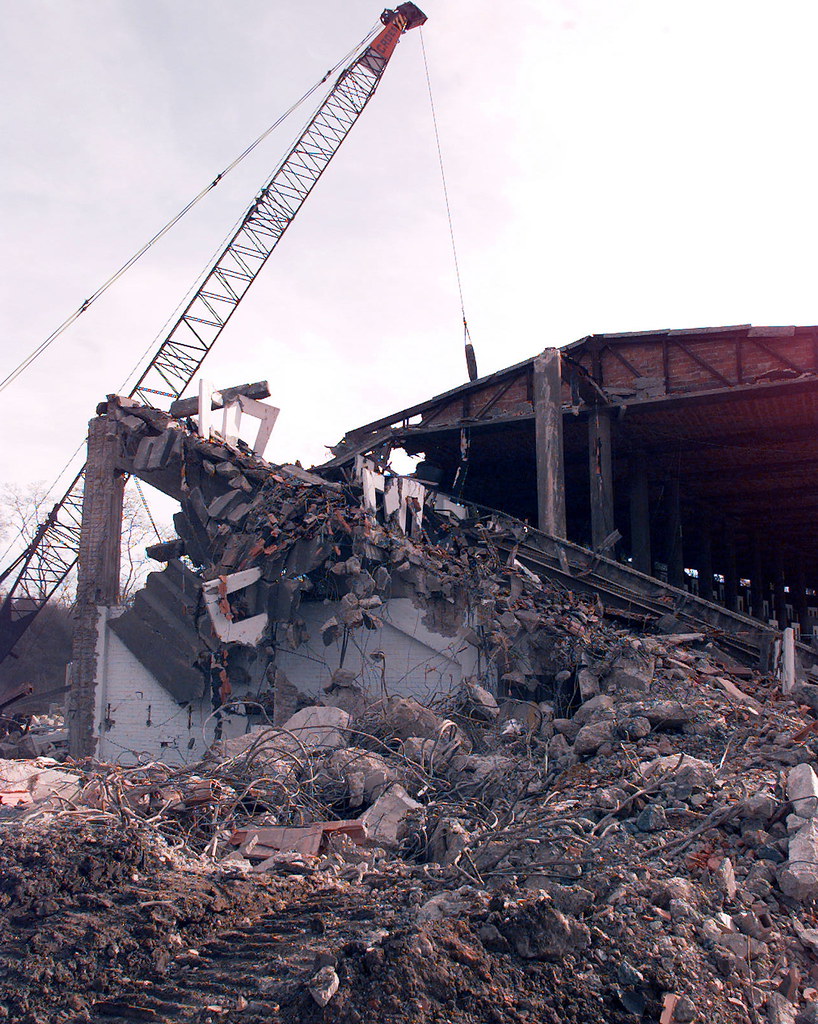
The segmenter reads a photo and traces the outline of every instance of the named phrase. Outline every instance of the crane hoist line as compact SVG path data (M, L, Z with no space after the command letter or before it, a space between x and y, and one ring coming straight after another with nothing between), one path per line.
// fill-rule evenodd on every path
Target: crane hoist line
M237 307L376 90L402 35L426 22L426 15L413 3L403 3L379 16L384 28L343 69L307 127L252 202L238 226L129 394L148 405L170 404L187 388ZM79 547L84 473L84 466L60 501L56 503L26 549L0 575L5 596L0 607L0 662L4 659L76 564Z

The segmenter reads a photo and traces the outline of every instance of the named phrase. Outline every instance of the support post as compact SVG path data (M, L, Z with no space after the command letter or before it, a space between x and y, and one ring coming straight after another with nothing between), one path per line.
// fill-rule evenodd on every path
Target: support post
M630 513L631 535L631 552L634 568L643 573L652 575L652 564L650 526L649 483L647 457L645 451L637 451L630 461Z
M558 348L548 348L533 360L533 401L535 425L535 440L538 516L538 526L541 531L556 537L566 538L565 488L561 388L561 358Z
M774 614L779 626L782 630L789 626L785 588L783 553L779 542L776 548L774 562Z
M93 755L96 744L95 727L95 701L99 607L117 605L119 598L121 538L124 478L116 469L117 437L115 426L106 415L89 421L88 454L85 474L72 649L71 688L69 699L69 753L74 757Z
M668 574L668 582L673 586L680 588L684 587L685 582L684 573L684 558L682 536L680 488L680 483L677 476L669 480L667 485L668 499L667 532L666 542Z
M700 536L700 543L697 567L699 596L704 600L712 602L714 597L712 551L712 529L710 517L705 513L701 518L699 526Z
M753 556L751 586L751 594L752 614L756 619L764 620L763 604L765 592L766 579L765 575L761 539L757 534L752 537L753 549Z
M725 583L725 606L732 611L738 611L738 578L736 548L734 532L735 527L733 523L728 521L725 525L724 530L725 567L724 571Z
M811 631L811 625L808 613L808 604L806 590L806 580L804 568L802 564L794 566L790 577L793 582L791 589L792 602L797 620L799 624L801 636L806 639Z
M593 550L601 550L606 539L614 530L611 442L611 424L609 411L605 407L595 406L591 409L588 426L589 436L590 500L591 512L592 544Z
M782 645L782 693L786 695L792 693L797 684L796 665L795 632L790 626L783 630Z

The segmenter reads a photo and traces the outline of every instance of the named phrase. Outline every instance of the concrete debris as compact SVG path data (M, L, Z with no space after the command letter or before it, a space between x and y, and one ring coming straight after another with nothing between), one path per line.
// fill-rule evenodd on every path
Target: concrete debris
M386 790L361 817L361 821L371 838L381 845L397 846L403 837L402 827L404 820L411 810L421 809L422 805L409 796L401 784L394 783Z
M812 707L762 671L725 663L714 646L719 636L609 616L599 602L539 579L516 562L521 527L495 516L454 516L370 466L363 480L324 480L297 467L272 467L250 452L197 437L165 419L142 419L130 409L122 422L122 470L153 477L180 496L179 545L159 551L164 569L110 629L124 652L137 652L174 712L188 719L201 707L218 723L211 741L168 763L186 744L165 738L170 753L116 764L101 758L0 760L0 1002L11 1021L102 1024L104 1020L413 1021L514 1024L529 1020L711 1022L814 1020L818 996L818 734ZM123 737L113 698L99 739Z
M338 991L340 983L339 977L332 966L328 965L321 968L311 979L309 983L309 992L319 1007L324 1008Z

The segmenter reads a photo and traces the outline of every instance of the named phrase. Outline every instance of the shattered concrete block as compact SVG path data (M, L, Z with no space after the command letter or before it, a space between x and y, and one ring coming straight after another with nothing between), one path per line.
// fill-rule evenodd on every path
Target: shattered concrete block
M328 965L323 967L311 978L308 988L310 993L317 1004L322 1008L326 1006L339 989L340 980L333 966Z
M784 894L799 901L815 898L818 894L818 819L812 818L790 838L788 849L789 860L779 870L777 875L779 886Z
M340 708L332 707L312 706L298 711L280 727L296 736L301 745L311 751L322 749L338 749L347 745L346 732L350 724L350 715Z
M499 707L497 701L491 693L471 679L465 679L462 685L462 703L465 713L470 717L484 721L493 721L499 716Z
M615 661L605 679L607 689L622 690L631 690L639 692L649 692L655 671L655 659L651 657L643 660L622 653Z
M577 675L577 683L580 693L581 699L586 702L600 693L600 683L597 675L587 668L581 668Z
M466 749L470 749L468 739L456 725L445 720L423 705L412 699L400 697L388 698L383 709L383 724L398 738L404 740L414 737L428 738L436 740L445 731L450 731L452 735L445 738L457 738Z
M429 860L445 867L454 864L471 843L471 835L457 818L446 817L439 821L429 841L427 852Z
M379 845L397 846L401 837L401 827L404 819L411 810L419 809L422 805L410 797L404 788L398 783L393 783L359 819L366 829L370 837Z
M48 757L39 757L35 760L24 761L16 760L0 760L0 791L29 793L33 804L48 802L49 806L59 807L61 799L72 800L77 796L81 787L80 780L77 776L61 770L58 762Z
M441 768L449 764L460 749L460 744L457 739L445 740L438 740L420 737L410 737L403 742L401 749L404 756L408 759L428 769Z
M795 814L804 819L815 817L818 812L818 777L808 763L802 763L790 769L787 778L787 799L792 803Z
M588 724L580 729L575 739L573 747L574 753L580 756L595 754L602 745L613 741L616 735L616 727L614 721L601 721Z
M349 805L355 809L365 804L370 805L380 797L391 783L397 782L399 777L397 770L389 765L385 759L376 753L357 747L335 750L330 756L327 765L331 772L341 777L347 783Z
M613 718L615 714L615 702L609 695L599 694L584 702L577 710L572 720L581 726L594 721Z

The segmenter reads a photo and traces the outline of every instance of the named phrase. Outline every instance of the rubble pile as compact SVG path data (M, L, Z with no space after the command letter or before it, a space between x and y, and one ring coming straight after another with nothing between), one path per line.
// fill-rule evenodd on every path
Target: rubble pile
M496 699L472 679L430 709L406 697L381 697L352 712L327 704L302 709L281 726L265 725L217 744L197 766L116 768L96 763L3 762L0 789L28 790L33 799L2 810L3 996L13 1020L411 1021L814 1021L817 1017L818 777L813 773L815 724L807 707L783 696L772 681L733 663L706 636L640 635L588 620L573 637L582 644L610 644L606 672L584 666L587 699L569 703ZM256 959L254 970L232 972L233 959ZM9 764L28 773L28 781L10 779ZM75 975L65 967L68 953L82 965Z
M0 758L34 758L44 756L60 758L68 752L68 733L62 712L55 711L49 714L0 716Z
M527 527L492 512L470 510L363 463L354 477L327 481L296 466L272 467L241 446L201 438L164 414L115 400L105 405L120 434L122 471L136 472L181 500L176 539L152 550L167 566L110 627L182 705L204 700L218 723L214 743L190 764L142 758L115 766L97 760L7 759L0 762L0 1015L22 1024L85 1022L455 1022L760 1022L802 1024L818 1021L818 790L814 682L784 696L776 680L733 660L716 629L691 634L670 614L633 630L631 617L531 573L516 559ZM400 600L420 614L412 628L452 642L449 685L427 686L425 660L393 672L394 651L367 649L358 639L384 630ZM280 667L282 653L313 651L316 621L319 643L341 652L334 670L318 658L309 690L295 688Z
M327 480L295 466L272 466L239 445L203 439L169 416L116 398L105 407L115 421L122 450L120 465L180 499L181 510L173 519L179 539L150 548L152 556L167 563L164 573L153 573L131 609L111 623L111 628L179 701L210 695L216 708L251 697L261 702L278 725L297 708L276 659L279 651L298 652L311 638L303 613L305 606L330 606L317 628L324 645L354 645L357 632L379 630L390 621L389 602L406 597L421 611L424 627L472 652L482 684L503 695L539 699L564 685L563 703L572 699L575 668L612 655L596 606L529 572L514 557L527 527L498 514L457 508L408 478L381 476L364 464L358 475L342 481ZM377 665L372 656L367 679L322 679L323 687L352 702L361 687L388 696L386 654ZM626 643L627 658L616 671L633 669L636 686L650 664Z

